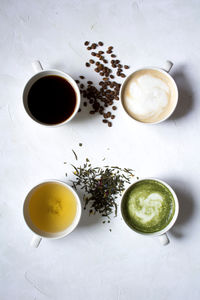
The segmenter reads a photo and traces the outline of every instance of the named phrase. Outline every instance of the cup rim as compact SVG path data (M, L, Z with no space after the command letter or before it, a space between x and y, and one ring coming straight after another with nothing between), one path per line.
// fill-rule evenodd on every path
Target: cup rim
M136 181L130 185L129 186L124 192L121 198L120 206L120 210L122 218L125 224L133 231L141 235L150 237L159 236L167 232L172 228L176 221L179 213L179 203L178 198L175 192L169 184L168 184L164 181L160 179L152 177L146 177L148 178L143 178ZM153 180L161 183L168 188L170 192L171 192L174 199L175 205L175 210L174 215L172 219L168 225L164 228L162 230L150 233L145 233L131 227L125 219L122 210L122 203L125 195L128 190L132 188L131 187L137 183L142 181L146 181L147 180Z
M74 189L66 183L62 181L54 179L48 179L50 180L45 180L39 183L30 189L26 196L24 200L23 207L23 214L24 220L29 229L31 230L33 234L38 236L42 238L59 239L64 237L71 233L78 225L80 221L82 212L82 207L80 199L78 195ZM36 227L33 223L30 226L29 222L27 214L28 214L27 211L28 205L30 198L31 195L34 191L36 189L40 186L47 183L57 183L62 185L69 189L72 192L76 199L77 205L77 212L75 217L74 220L71 225L66 228L65 230L53 233L43 231Z
M148 125L153 125L161 123L168 119L174 112L177 106L179 97L178 88L176 83L172 76L166 71L164 69L157 67L142 67L129 74L122 84L120 88L120 92L119 95L121 104L123 108L123 111L134 121L141 124ZM122 93L125 85L133 74L139 71L146 70L146 69L151 70L156 70L164 74L173 82L176 93L176 100L173 108L167 116L166 116L161 120L154 122L149 122L151 123L141 121L136 119L129 114L125 108L123 102L122 97Z
M46 69L48 70L43 70L39 72L38 72L29 78L24 87L22 96L24 109L28 116L35 122L40 125L47 127L58 127L63 125L67 123L73 119L77 113L80 107L81 99L80 91L78 86L75 80L68 74L62 71L55 69ZM63 78L69 82L72 86L75 91L76 95L76 105L74 111L70 117L62 122L61 122L57 124L49 124L41 122L34 117L30 111L27 104L27 96L30 89L35 82L41 78L45 77L45 73L47 77L52 75L59 76ZM43 75L44 73L44 76L39 77L41 76L39 75ZM50 74L47 73L52 73Z

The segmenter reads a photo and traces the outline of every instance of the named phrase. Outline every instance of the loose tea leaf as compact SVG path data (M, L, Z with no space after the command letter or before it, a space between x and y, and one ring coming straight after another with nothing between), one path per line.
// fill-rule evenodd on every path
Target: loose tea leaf
M73 149L72 150L72 151L74 155L76 160L78 160L78 159L77 155Z
M125 185L130 183L131 180L134 175L132 169L126 168L122 168L115 166L111 167L107 166L101 167L93 167L87 158L83 166L77 167L73 166L76 179L72 181L72 184L75 189L79 188L85 192L83 197L85 204L84 210L90 203L90 214L94 214L97 212L103 216L108 217L114 212L117 217L117 204L116 200L122 193L125 189Z

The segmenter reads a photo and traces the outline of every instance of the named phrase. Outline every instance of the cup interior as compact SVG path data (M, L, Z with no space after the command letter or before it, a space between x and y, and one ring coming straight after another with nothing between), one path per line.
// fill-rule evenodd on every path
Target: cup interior
M68 122L75 116L79 109L81 100L80 91L77 84L76 83L69 75L63 72L56 70L45 70L36 74L30 78L25 87L23 93L23 103L25 110L31 119L38 123L42 125L53 127L55 127L59 126ZM68 118L64 121L57 124L51 124L43 123L34 117L29 108L28 103L28 95L31 88L34 83L41 78L46 77L51 75L56 76L63 78L71 85L75 92L76 96L76 105L74 110L70 117Z
M125 191L122 197L120 208L122 217L127 226L132 230L142 235L150 236L152 237L161 235L165 233L172 228L172 227L176 221L179 211L179 204L177 196L172 188L165 182L159 179L153 178L146 178L139 180L130 185ZM175 207L175 209L174 214L170 222L166 227L159 231L148 233L142 232L138 230L135 228L131 227L127 221L125 216L123 212L123 203L125 199L125 196L128 191L132 189L135 184L141 181L145 181L146 180L151 180L159 182L169 189L168 190L171 192L171 193L174 199Z
M80 220L81 214L81 203L79 198L77 194L70 186L63 182L56 180L48 180L50 181L45 181L39 184L32 188L26 197L24 202L23 211L24 218L27 225L33 233L34 233L42 237L55 239L63 237L67 235L73 231L77 226ZM32 196L36 189L42 185L46 184L47 183L54 183L62 185L67 189L71 191L75 197L77 205L77 210L76 215L71 225L66 228L65 230L57 232L52 233L43 231L36 227L32 221L29 214L29 203Z
M122 85L120 89L120 99L123 109L128 116L133 120L139 123L150 125L153 124L157 124L162 122L169 118L173 113L177 105L178 101L178 89L176 84L174 80L171 75L162 69L154 67L144 67L146 68L139 69L130 74L125 80ZM141 71L145 71L146 70L155 70L163 74L168 78L173 89L175 94L174 99L173 105L171 108L170 112L164 117L161 120L153 122L144 122L140 120L133 117L126 108L124 98L124 92L127 84L131 77L135 75L136 73Z

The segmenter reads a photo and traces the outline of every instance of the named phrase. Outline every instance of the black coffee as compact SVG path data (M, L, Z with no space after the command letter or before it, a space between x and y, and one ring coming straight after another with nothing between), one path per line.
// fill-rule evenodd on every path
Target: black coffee
M36 81L32 86L28 94L28 106L30 111L34 118L43 123L52 125L61 123L67 120L73 113L75 109L76 105L76 95L75 91L69 82L65 79L59 76L49 75L50 76L43 77Z

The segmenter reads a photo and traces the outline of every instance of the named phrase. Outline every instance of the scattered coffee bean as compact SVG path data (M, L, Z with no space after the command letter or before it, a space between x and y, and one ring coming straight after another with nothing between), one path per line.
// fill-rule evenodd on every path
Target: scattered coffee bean
M82 76L79 76L80 79L84 79L85 77L81 75Z
M127 65L124 65L125 70L126 69L127 69L131 68Z
M75 80L78 85L80 82L79 80Z
M87 47L87 50L91 50L92 49L89 45L89 47Z
M79 108L78 112L81 112L81 109Z
M109 111L107 111L111 106L114 111L118 108L114 104L115 101L119 101L119 92L121 84L114 81L115 75L119 76L123 78L126 76L123 71L129 66L125 65L121 65L119 59L112 59L117 56L113 53L113 46L109 46L106 51L91 52L91 55L96 57L96 62L92 59L89 60L89 62L85 62L85 66L90 67L94 64L94 71L98 73L103 77L98 84L99 88L95 87L92 81L88 80L86 86L82 83L79 85L81 90L81 94L83 98L87 99L87 101L83 102L83 106L91 105L92 108L89 113L94 114L98 112L103 118L102 122L107 123L109 127L112 127L112 123L108 121L108 118L115 119L115 115L114 115ZM88 50L95 49L99 46L103 46L103 42L93 43L90 44L87 40L84 44L86 45ZM108 55L102 56L105 52L112 55L107 60ZM84 76L81 75L80 78L84 80ZM80 81L78 80L75 82L80 83Z
M85 41L84 45L87 46L89 45L89 41Z

